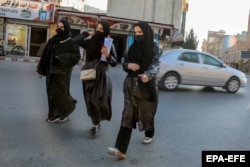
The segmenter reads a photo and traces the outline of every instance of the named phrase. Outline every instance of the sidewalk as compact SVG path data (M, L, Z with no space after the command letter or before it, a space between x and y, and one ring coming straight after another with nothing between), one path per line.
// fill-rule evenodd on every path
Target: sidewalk
M29 57L13 56L0 56L0 61L10 61L25 62L38 63L40 59L40 57ZM82 66L85 62L84 60L80 59L77 65L78 65ZM118 63L116 66L116 68L122 68L121 65L121 63Z
M40 59L40 57L28 57L20 56L22 57L18 56L0 56L0 61L11 61L26 62L31 62L38 63Z
M0 61L14 61L23 62L27 62L38 63L40 59L40 57L32 57L16 56L0 56ZM82 65L83 61L82 63L82 60L79 60L78 65Z

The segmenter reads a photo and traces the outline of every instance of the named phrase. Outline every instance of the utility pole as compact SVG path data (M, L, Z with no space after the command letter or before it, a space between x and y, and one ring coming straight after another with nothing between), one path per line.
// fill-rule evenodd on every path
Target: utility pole
M152 14L152 22L155 22L155 16L156 4L156 0L153 0Z

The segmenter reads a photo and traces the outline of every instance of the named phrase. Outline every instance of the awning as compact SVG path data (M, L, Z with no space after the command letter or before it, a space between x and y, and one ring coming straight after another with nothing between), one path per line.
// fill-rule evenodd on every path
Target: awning
M136 23L139 21L126 19L120 18L118 18L106 16L100 16L100 20L101 19L107 20L121 22L132 23Z
M173 33L172 38L171 36L171 40L170 43L171 41L171 46L174 47L178 46L182 46L182 45L184 42L184 37L183 36L179 31L175 30Z
M96 19L98 19L98 17L99 16L90 14L82 13L71 12L65 11L58 11L58 14L63 15L73 16L84 17L88 17Z
M171 40L172 38L171 42L173 43L174 42L183 42L184 41L184 37L183 36L179 31L175 31L173 34Z
M140 21L138 20L132 20L128 19L120 18L105 16L100 16L99 18L101 19L113 21L120 22L130 23L134 24ZM173 29L173 26L161 24L153 23L148 22L148 24L152 27L160 28Z
M160 24L153 23L149 23L150 26L158 28L172 29L173 29L173 27L168 25Z
M58 14L61 15L75 16L82 17L87 17L97 19L97 20L102 19L104 20L117 22L126 23L134 24L140 21L138 20L126 19L122 18L106 16L100 16L92 14L81 13L77 12L62 11L58 11ZM148 23L151 27L165 29L171 29L172 31L173 27L172 25L168 25L159 23L154 23L148 22Z

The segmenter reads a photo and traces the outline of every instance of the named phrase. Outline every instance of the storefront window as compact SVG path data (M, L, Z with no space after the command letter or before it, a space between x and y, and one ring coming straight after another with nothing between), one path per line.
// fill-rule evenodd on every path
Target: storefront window
M11 24L7 24L6 31L6 37L7 51L7 55L20 56L25 56L27 44L27 36L28 30L27 26L21 25Z

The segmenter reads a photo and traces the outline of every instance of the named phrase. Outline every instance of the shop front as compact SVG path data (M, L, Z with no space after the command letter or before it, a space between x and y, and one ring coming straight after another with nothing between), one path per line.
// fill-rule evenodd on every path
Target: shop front
M93 31L95 26L96 25L98 21L103 20L107 21L109 23L110 29L110 37L113 38L113 42L116 49L117 54L118 58L118 61L121 62L124 55L127 51L129 47L133 42L133 25L138 22L138 20L134 20L114 17L112 17L104 15L99 15L84 13L73 12L67 11L58 11L58 20L63 19L64 19L68 20L71 25L72 31L72 35L73 37L80 33L80 32L87 31ZM173 33L173 26L171 25L153 23L149 23L150 27L151 26L154 33L155 40L159 42L160 45L165 45L166 41L170 39Z
M90 14L86 13L82 13L66 11L57 11L58 17L57 21L61 19L66 19L71 25L72 33L72 37L73 37L84 31L94 31L94 29L98 21L103 20L107 21L109 23L111 31L110 33L110 37L113 38L113 42L118 56L118 61L121 61L121 59L125 53L127 49L128 36L131 31L132 24L131 21L126 20L124 19L120 19L116 20L116 19L100 15ZM105 18L109 18L108 20Z
M81 13L76 12L62 11L57 11L58 17L56 21L63 19L67 20L70 24L71 25L71 29L72 37L74 37L80 33L80 32L85 31L89 31L93 30L98 20L98 16L93 14Z
M73 38L79 34L84 31L93 31L94 28L98 20L98 16L93 14L81 13L77 12L63 11L58 10L60 11L57 11L58 16L56 21L63 19L67 20L70 23L71 27L71 32L72 36L71 37ZM81 52L81 56L84 60L84 52L83 48L80 47Z
M43 49L44 45L49 37L49 24L54 22L54 14L55 8L54 4L34 2L28 1L6 1L0 0L0 14L4 19L5 24L3 26L4 31L3 36L4 43L6 50L6 56L24 56L26 57L31 56L37 57L35 56L40 56ZM12 8L14 4L15 8Z
M122 62L122 60L128 49L128 48L133 41L133 33L132 28L134 23L136 23L136 21L127 19L118 18L106 16L100 16L100 19L108 22L111 30L111 36L114 40L114 45L116 49L118 60L118 62Z
M105 20L109 23L111 31L111 35L117 43L116 50L117 50L118 60L122 62L123 57L126 53L128 49L133 42L134 41L133 34L133 25L138 22L138 20L134 20L121 18L106 16L101 16L99 17L101 20ZM154 38L160 45L163 48L166 38L172 36L173 29L172 25L161 24L157 23L151 23L149 22L154 34Z

